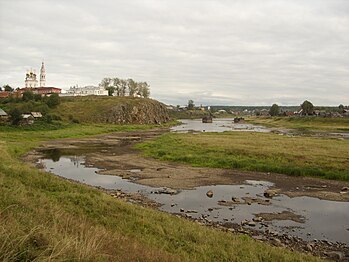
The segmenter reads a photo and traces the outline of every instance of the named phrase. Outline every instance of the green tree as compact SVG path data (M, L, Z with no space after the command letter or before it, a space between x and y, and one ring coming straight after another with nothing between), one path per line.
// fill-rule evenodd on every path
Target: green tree
M129 96L135 96L137 94L138 88L138 84L132 79L128 79L127 81L127 85L129 93Z
M341 104L337 107L339 108L339 113L344 113L344 109L345 109L343 104Z
M279 107L277 104L273 104L270 109L269 112L270 115L273 116L278 116L280 112L280 108Z
M188 109L189 110L193 110L195 106L194 101L192 100L188 100L188 107L187 105Z
M314 107L312 103L306 100L301 104L301 109L303 110L303 114L308 115L314 114L313 113Z
M119 95L121 96L125 96L126 94L127 87L128 85L128 81L123 79L120 79L119 90Z
M28 101L34 100L34 93L31 91L25 91L24 93L23 91L22 100L27 102Z
M147 82L142 82L138 83L138 95L139 95L144 98L148 98L150 94L150 90L149 86Z
M112 84L112 79L110 78L104 78L99 85L100 86L104 88L104 89L108 91L108 96L112 96L114 93L116 88Z
M53 108L60 104L60 98L58 94L54 93L55 94L51 94L47 100L46 103L50 108Z
M121 81L120 79L116 77L117 78L114 78L112 79L113 83L114 91L113 93L117 92L115 93L117 94L115 95L120 96L121 85L120 81Z
M14 90L12 87L7 84L8 85L4 85L3 87L4 91L11 92L15 91Z
M10 110L9 114L11 121L12 124L14 125L18 125L19 123L22 119L22 115L19 109L17 108L13 108L15 109Z
M40 94L34 94L34 100L37 101L41 101L42 99L42 95Z

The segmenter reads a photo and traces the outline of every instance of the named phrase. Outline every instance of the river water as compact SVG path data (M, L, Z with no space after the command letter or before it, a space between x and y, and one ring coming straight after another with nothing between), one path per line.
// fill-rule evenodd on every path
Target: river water
M202 123L202 119L196 119L192 120L186 119L180 120L182 124L171 128L171 132L186 133L214 132L236 131L243 132L256 132L267 133L272 132L277 133L281 135L296 136L303 136L303 135L315 137L321 137L343 139L349 139L349 132L330 132L311 130L302 130L291 129L269 128L263 126L250 124L246 123L243 121L239 123L234 123L234 118L217 118L219 119L214 119L212 123Z
M274 184L267 181L258 181L248 180L240 185L217 185L197 187L191 190L185 190L179 191L174 194L158 194L163 188L155 188L138 184L131 180L123 179L117 176L103 175L98 174L101 169L85 165L86 156L94 150L85 151L77 149L75 153L71 149L67 155L62 151L54 156L49 152L40 162L44 165L46 170L56 175L90 185L107 189L118 190L129 193L139 193L161 205L159 209L173 214L184 213L194 218L204 218L208 221L217 222L221 224L228 223L240 223L245 220L251 220L263 213L269 214L288 213L293 215L282 219L275 218L250 226L244 226L259 230L272 230L284 234L298 236L305 240L311 240L316 239L349 244L349 203L323 200L311 197L297 197L291 198L285 195L279 195L270 199L264 197L263 192ZM210 190L213 192L213 197L207 197L206 193ZM142 170L129 170L137 175Z
M202 119L198 119L190 120L186 119L180 120L182 124L171 128L171 132L178 132L182 133L193 132L214 132L237 131L261 132L270 132L273 130L261 126L245 123L234 123L233 118L220 118L215 120L211 123L202 123Z

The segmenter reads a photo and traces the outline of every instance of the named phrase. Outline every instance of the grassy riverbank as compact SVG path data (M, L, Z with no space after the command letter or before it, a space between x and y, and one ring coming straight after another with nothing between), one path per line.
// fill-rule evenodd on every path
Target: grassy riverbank
M313 117L252 117L245 119L249 122L255 124L262 125L270 127L287 128L303 130L316 130L321 131L344 132L349 132L349 118L335 118Z
M70 182L31 167L19 160L19 156L44 141L51 139L89 136L109 132L150 128L150 126L75 125L53 126L46 130L42 127L30 130L5 128L0 130L0 261L48 260L115 261L305 261L317 261L318 259L255 241L248 237L230 234L204 227L177 217L154 210L144 208L117 200L102 192L84 185Z
M183 134L166 134L155 140L145 142L137 147L142 149L145 155L160 159L188 163L195 166L231 168L236 168L244 170L281 173L290 175L301 176L316 176L330 179L349 180L349 140L344 140L302 137L290 137L269 133L231 132L219 133Z

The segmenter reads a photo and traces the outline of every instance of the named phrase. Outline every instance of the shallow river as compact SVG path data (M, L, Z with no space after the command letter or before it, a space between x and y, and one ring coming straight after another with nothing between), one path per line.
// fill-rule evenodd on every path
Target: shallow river
M262 126L250 124L243 122L238 123L234 123L233 118L217 118L219 119L214 119L212 123L202 123L202 119L196 119L190 120L186 119L180 120L182 124L171 128L171 132L187 133L210 132L240 131L251 132L260 132L265 133L272 132L277 133L282 135L299 136L305 135L315 137L322 137L344 139L349 139L349 132L330 132L311 130L302 130L289 129L271 128L267 128Z
M180 120L182 124L171 128L171 132L184 132L182 133L191 132L214 132L235 131L239 131L262 132L271 132L271 129L266 128L262 126L252 125L254 124L240 123L234 123L232 118L223 118L219 119L215 119L212 123L202 123L202 119L196 119L190 120L186 119Z

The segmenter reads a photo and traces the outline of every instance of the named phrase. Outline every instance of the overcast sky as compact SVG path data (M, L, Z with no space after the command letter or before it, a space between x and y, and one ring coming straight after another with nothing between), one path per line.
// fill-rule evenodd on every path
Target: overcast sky
M147 81L151 87L151 97L166 103L185 104L189 98L197 104L220 105L268 105L275 103L282 105L297 105L307 99L318 105L330 105L349 104L349 0L161 0L83 0L0 0L0 85L9 84L14 87L23 87L26 70L32 68L38 72L43 59L46 65L47 85L67 89L73 85L98 85L103 77L132 78L139 81Z

